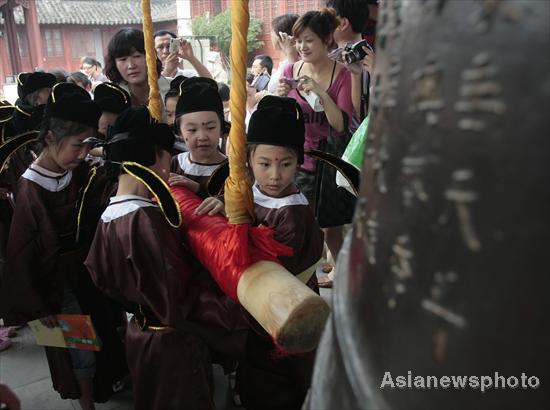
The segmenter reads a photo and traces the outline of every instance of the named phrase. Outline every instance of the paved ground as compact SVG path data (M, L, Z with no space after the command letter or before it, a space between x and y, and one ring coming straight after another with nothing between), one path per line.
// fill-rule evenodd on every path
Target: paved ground
M62 400L52 387L47 363L43 347L36 345L32 334L28 327L19 330L16 337L12 338L13 346L0 354L0 379L11 387L21 400L23 410L66 410L81 409L77 400ZM214 366L215 380L215 400L217 408L230 410L234 409L227 395L228 390L227 379L219 366ZM116 394L105 404L96 404L97 410L133 410L133 404L131 387Z
M62 400L57 393L53 390L43 347L36 345L32 334L28 328L23 328L18 331L16 336L12 338L13 346L0 354L0 380L8 385L16 392L22 403L22 410L65 410L80 409L78 401ZM229 410L240 409L233 405L228 393L228 380L219 366L214 366L215 401L217 410ZM132 390L128 388L113 396L109 402L96 405L97 410L133 410ZM321 296L330 303L331 294L330 290L321 289Z

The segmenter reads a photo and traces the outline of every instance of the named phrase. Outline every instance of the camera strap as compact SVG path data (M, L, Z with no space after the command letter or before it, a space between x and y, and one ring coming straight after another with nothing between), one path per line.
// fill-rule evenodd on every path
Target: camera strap
M367 113L369 109L370 89L370 73L363 71L362 75L361 88L361 99L360 116L361 122L365 118Z

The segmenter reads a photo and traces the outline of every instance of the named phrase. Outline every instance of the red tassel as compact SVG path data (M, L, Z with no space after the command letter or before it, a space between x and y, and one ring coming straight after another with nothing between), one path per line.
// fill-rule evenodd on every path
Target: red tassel
M225 217L219 214L213 216L207 215L196 215L195 210L203 202L196 194L185 188L176 186L171 188L172 193L179 205L181 210L183 223L181 228L194 255L208 271L224 292L238 303L237 288L241 275L249 266L261 260L270 261L280 263L277 256L290 256L294 252L291 248L276 241L273 237L274 232L271 228L263 227L252 227L248 224L238 225L231 225Z

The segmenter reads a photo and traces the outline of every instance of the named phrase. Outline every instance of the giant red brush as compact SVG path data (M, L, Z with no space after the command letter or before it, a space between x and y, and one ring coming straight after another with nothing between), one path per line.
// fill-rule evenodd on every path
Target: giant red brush
M229 153L229 176L225 182L225 208L228 218L195 215L195 211L201 200L185 188L174 188L173 193L180 206L183 220L183 231L193 252L225 292L244 307L273 338L276 345L284 351L291 353L309 351L316 347L329 312L329 307L321 298L298 279L276 262L277 255L289 255L290 249L274 241L270 228L254 227L254 207L251 186L247 173L246 160L247 155L245 125L247 40L249 16L247 0L231 1L231 25L232 37L230 53L232 78L230 107L232 122L228 143Z
M223 215L196 215L195 211L202 201L197 195L182 187L172 187L172 194L180 206L183 223L181 228L193 253L209 272L225 293L238 302L256 319L273 338L275 344L285 352L294 353L309 351L316 347L329 311L328 305L315 293L280 265L276 257L292 254L292 249L273 240L273 231L266 227L253 227L248 224L231 225Z

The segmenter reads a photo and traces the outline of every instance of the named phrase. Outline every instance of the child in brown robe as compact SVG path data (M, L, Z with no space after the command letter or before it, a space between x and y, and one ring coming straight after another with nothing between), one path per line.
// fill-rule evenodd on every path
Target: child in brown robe
M113 125L121 112L130 107L130 96L128 92L115 83L105 82L97 85L94 91L94 101L98 104L101 109L102 113L98 123L98 132L101 138L105 138L108 127Z
M17 83L18 99L14 106L0 102L0 145L16 136L30 130L38 130L42 120L45 104L52 87L55 83L55 78L52 74L40 72L22 73L17 75ZM32 145L26 144L21 146L10 154L10 158L0 165L1 169L0 176L0 275L4 262L8 236L12 218L14 201L16 197L17 185L19 178L36 157Z
M315 269L323 251L323 233L316 221L306 198L298 189L294 181L297 168L304 160L304 125L301 109L292 98L266 96L260 102L250 121L247 139L249 151L249 164L255 180L253 191L257 223L273 227L276 240L293 248L293 256L280 258L284 266L317 293L318 289ZM253 322L247 343L246 359L241 362L237 371L237 379L242 401L247 409L300 409L310 384L313 366L314 352L287 357L277 357L276 349L267 333Z
M63 398L79 399L82 409L94 409L94 401L106 401L112 392L112 385L126 374L124 350L112 321L112 312L108 299L94 287L83 265L83 261L88 249L86 241L76 241L78 200L88 180L89 167L84 160L91 147L85 140L95 135L100 111L87 92L75 84L61 83L52 87L45 110L45 118L38 138L44 145L42 152L23 174L18 183L18 195L7 250L7 261L0 288L0 313L6 324L20 325L37 318L50 327L57 325L55 314L89 314L103 344L101 351L96 354L92 351L46 347L46 353L54 387Z
M96 285L125 306L134 316L128 325L126 339L127 357L133 384L135 410L214 409L208 380L210 371L208 351L204 343L192 329L188 319L198 295L190 284L193 274L188 261L190 255L182 245L182 237L176 228L181 222L181 215L167 187L174 136L167 125L153 122L146 107L128 109L119 116L105 146L107 160L121 164L123 172L119 177L118 191L103 214L88 256L85 263ZM154 195L158 198L156 202L150 199Z
M188 150L175 156L172 161L172 171L175 175L170 178L171 185L183 185L204 199L203 203L197 210L198 214L208 213L212 215L224 211L224 205L221 197L209 196L207 189L207 184L210 177L215 170L227 162L227 158L219 149L219 142L226 128L223 112L223 104L218 92L217 84L214 80L198 77L193 77L183 81L180 85L180 93L176 108L176 126L179 130Z
M204 200L195 212L199 215L225 213L222 190L225 173L229 170L226 156L222 154L219 148L220 137L227 131L228 124L224 121L223 106L216 82L208 78L194 77L181 80L177 77L170 85L178 90L178 98L175 110L175 125L184 141L188 150L173 157L169 185L183 185ZM221 291L210 275L196 260L196 277L200 279L201 291L197 305L200 307L193 312L190 319L197 323L205 322L208 316L212 317L217 315L220 319L214 329L209 329L207 340L213 363L222 365L225 372L231 372L235 367L236 359L243 356L243 342L246 337L247 325L240 312L240 308ZM217 170L221 171L216 183L210 184L210 178ZM217 333L222 327L230 330L218 338ZM205 310L200 306L209 306Z

